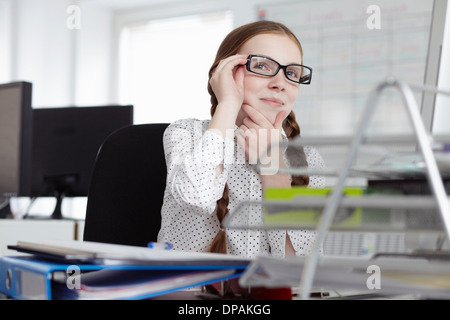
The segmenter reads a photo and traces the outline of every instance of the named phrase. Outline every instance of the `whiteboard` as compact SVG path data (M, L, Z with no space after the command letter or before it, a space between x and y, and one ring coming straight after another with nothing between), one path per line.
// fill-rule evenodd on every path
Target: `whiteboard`
M293 2L266 4L256 7L258 18L278 21L287 25L299 38L304 52L303 63L313 68L312 85L300 87L299 97L294 108L303 135L352 134L367 100L369 92L380 82L391 76L408 83L423 84L425 72L433 9L433 0L422 0L418 1L404 0L305 0ZM409 133L412 129L405 109L400 98L396 92L387 92L382 98L368 130L377 133ZM380 9L379 19L374 20L374 11L367 11L370 5L376 5ZM419 106L422 98L418 92L416 98Z

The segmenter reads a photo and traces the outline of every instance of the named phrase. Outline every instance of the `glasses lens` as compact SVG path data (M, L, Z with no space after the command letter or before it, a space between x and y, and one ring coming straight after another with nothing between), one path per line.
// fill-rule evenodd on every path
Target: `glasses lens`
M302 66L291 65L286 68L286 76L291 80L300 83L310 83L311 75L311 70Z
M263 57L259 57L255 56L257 57L252 57L250 63L250 71L251 71L258 74L269 76L275 75L277 73L278 69L278 64L275 62L271 60L267 59Z
M300 82L301 79L304 75L304 73L306 69L300 66L291 65L286 68L286 75L288 78L289 79L296 82Z
M266 76L274 76L278 73L280 66L277 62L267 58L259 56L252 56L250 61L247 65L249 70L254 73ZM285 74L288 79L294 82L304 84L309 84L311 81L311 71L309 68L298 65L293 64L285 67Z

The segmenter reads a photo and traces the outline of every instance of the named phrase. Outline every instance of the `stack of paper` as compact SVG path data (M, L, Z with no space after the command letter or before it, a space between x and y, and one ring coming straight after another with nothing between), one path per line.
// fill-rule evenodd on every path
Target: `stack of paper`
M450 255L434 258L424 258L419 256L407 255L393 256L376 257L369 259L341 258L324 256L320 258L314 274L313 287L318 288L323 288L334 291L345 290L351 290L368 293L379 296L388 296L406 294L413 295L418 298L445 299L450 299ZM300 286L304 269L309 260L304 257L298 257L282 260L269 257L258 257L248 268L240 278L239 282L243 287L264 285L269 287L290 286Z
M8 248L31 254L24 257L0 257L0 278L8 280L0 283L0 292L15 299L145 299L175 291L239 277L249 264L250 259L229 255L154 249L139 247L91 242L70 241L46 242L20 242Z
M65 281L61 281L53 287L53 294L56 299L100 300L150 298L175 291L205 284L223 279L227 279L235 276L235 270L231 269L218 270L133 270L102 269L98 271L94 271L81 275L80 287L76 289L69 289Z

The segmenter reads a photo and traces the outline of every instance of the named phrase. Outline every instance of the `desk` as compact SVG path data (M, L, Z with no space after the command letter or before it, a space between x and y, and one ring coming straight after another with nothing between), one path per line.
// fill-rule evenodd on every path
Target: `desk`
M6 249L8 245L13 245L17 243L17 241L36 241L53 239L58 240L71 240L78 239L76 232L78 224L76 220L32 220L10 219L0 220L0 255L17 255L18 251Z
M15 244L18 241L33 241L57 239L60 240L83 240L85 220L44 220L0 219L0 255L16 255L17 251L7 250L7 245ZM405 241L408 240L410 247L417 247L417 243L411 243L419 239L406 239L404 234L400 233L373 233L351 232L331 232L326 238L324 245L324 253L328 255L349 256L359 256L367 254L372 254L375 249L382 252L406 252ZM427 241L426 249L436 242L434 237L429 239L421 239L422 242ZM425 249L424 244L420 244L420 248Z

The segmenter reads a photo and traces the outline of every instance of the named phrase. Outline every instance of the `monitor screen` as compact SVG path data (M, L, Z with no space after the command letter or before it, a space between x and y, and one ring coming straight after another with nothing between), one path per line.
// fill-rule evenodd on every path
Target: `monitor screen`
M61 218L61 200L65 197L87 196L93 168L98 151L104 140L113 132L122 127L133 124L133 105L110 105L106 106L76 107L44 108L33 108L32 168L30 197L56 196L58 201L52 218Z
M29 192L30 152L31 148L32 122L32 109L31 105L32 93L32 84L27 82L13 82L0 85L0 198L7 199L11 197L22 196Z

